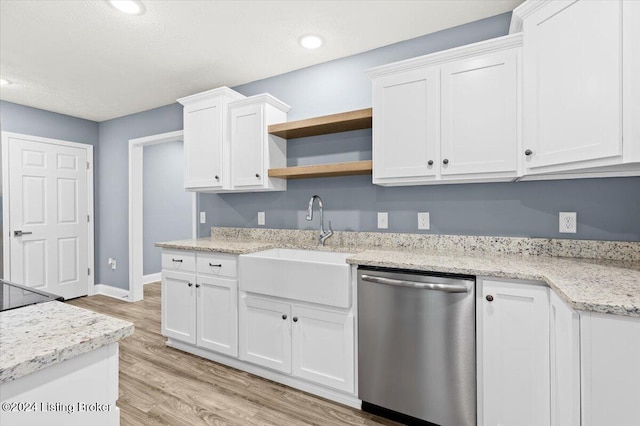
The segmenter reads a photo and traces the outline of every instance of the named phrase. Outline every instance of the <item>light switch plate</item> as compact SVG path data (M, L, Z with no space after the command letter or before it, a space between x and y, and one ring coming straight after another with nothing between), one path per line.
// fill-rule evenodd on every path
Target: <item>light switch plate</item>
M421 230L429 230L430 228L430 216L429 212L419 212L418 215L418 229Z
M388 212L378 212L377 221L377 225L378 229L388 229Z
M265 225L265 212L258 212L258 225Z
M206 212L202 211L201 213L200 211L200 222L201 224L205 224L206 222Z

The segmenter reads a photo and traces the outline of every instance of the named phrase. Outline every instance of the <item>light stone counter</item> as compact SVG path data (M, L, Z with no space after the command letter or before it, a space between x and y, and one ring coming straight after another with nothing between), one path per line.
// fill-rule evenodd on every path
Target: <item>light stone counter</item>
M134 333L135 324L56 301L52 301L0 312L0 383L8 382L29 374L116 342L129 336Z
M544 281L574 309L619 315L640 317L640 243L601 241L495 237L474 237L441 235L356 232L336 232L325 247L320 247L314 242L318 231L244 228L212 228L212 237L155 244L164 248L221 252L243 254L274 248L296 248L357 253L346 260L349 264L400 268L501 278Z

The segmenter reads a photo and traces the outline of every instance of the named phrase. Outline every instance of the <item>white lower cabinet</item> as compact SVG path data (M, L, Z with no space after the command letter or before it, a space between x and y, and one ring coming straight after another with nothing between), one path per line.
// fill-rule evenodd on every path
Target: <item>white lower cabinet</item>
M637 426L640 422L640 318L584 312L580 312L582 369L582 426L614 425L619 426Z
M481 313L478 354L482 357L479 366L479 401L482 401L481 416L481 424L488 426L498 425L541 426L550 424L549 315L549 289L541 285L533 285L483 280L481 296L478 300L478 312Z
M198 254L185 251L164 251L163 256L169 252L180 265L187 265L193 272L178 272L167 269L162 270L162 335L186 343L234 357L238 354L237 332L238 328L237 298L238 288L236 276L237 256L224 254L213 255L208 253ZM212 275L221 273L227 276ZM173 265L169 262L167 268Z
M550 392L551 402L550 413L552 426L580 426L581 422L580 411L580 388L581 384L580 373L580 321L579 314L566 305L554 291L550 291L549 299L550 305Z
M240 359L247 361L342 391L354 392L354 346L354 318L352 314L283 301L242 294L240 306Z
M196 306L195 289L194 285L196 278L195 274L190 273L167 271L162 271L161 318L161 322L162 334L167 337L174 338L192 344L196 344L196 318L195 314Z

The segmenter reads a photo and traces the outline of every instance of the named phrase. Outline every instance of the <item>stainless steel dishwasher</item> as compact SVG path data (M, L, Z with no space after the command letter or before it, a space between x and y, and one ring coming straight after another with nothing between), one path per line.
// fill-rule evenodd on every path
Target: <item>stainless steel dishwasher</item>
M363 409L411 424L419 420L441 426L467 426L476 424L475 287L475 277L433 274L425 272L368 267L360 267L358 271L358 394L363 403Z

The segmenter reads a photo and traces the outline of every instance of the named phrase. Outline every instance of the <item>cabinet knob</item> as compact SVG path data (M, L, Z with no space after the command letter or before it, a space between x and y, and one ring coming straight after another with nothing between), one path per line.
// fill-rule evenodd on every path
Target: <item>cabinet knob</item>
M200 288L202 286L200 284L196 284L196 288Z
M258 173L256 173L255 176L256 178L260 178L260 174Z
M193 286L193 283L188 283L188 286L191 287Z
M429 166L432 166L434 162L432 161L434 160L429 160L428 163Z
M494 299L495 298L491 295L487 295L486 298L487 301L492 302Z
M293 322L297 322L298 321L298 317L293 317L292 321L293 319Z
M218 175L216 175L214 176L216 180L219 180L220 179Z
M447 165L449 162L449 160L445 158L444 160L443 158L443 164Z
M287 315L285 314L283 314L282 317L283 320L286 320L287 319Z
M533 154L532 150L528 149L525 151L525 155L527 156L531 156Z

